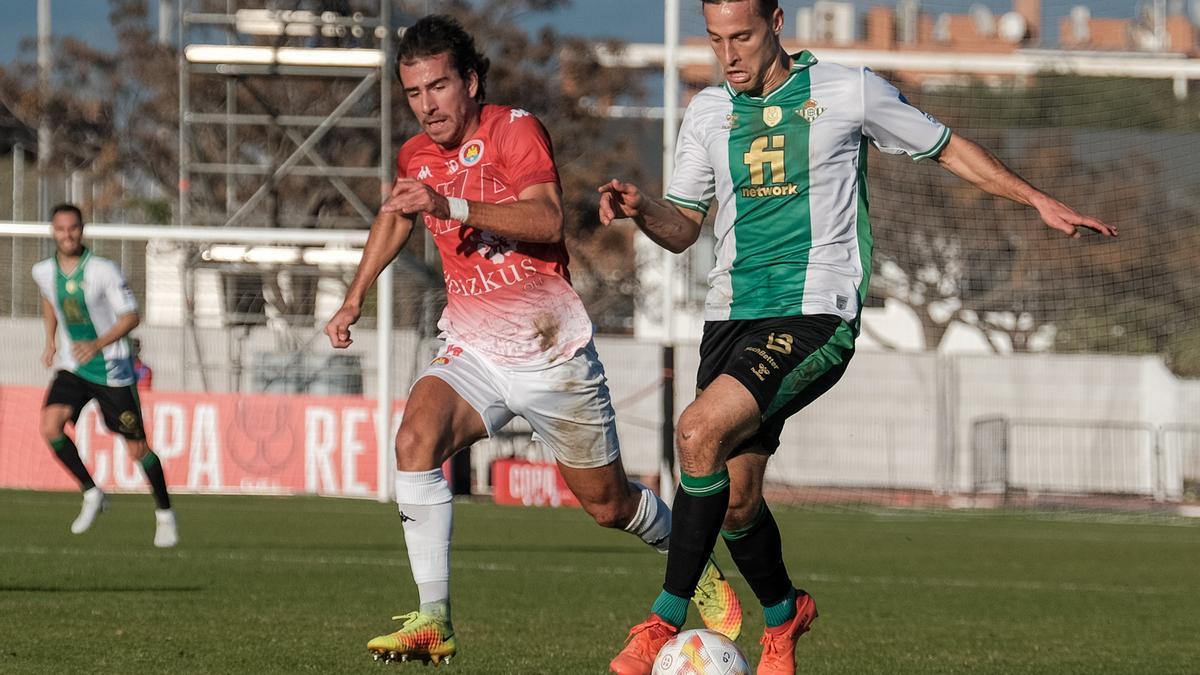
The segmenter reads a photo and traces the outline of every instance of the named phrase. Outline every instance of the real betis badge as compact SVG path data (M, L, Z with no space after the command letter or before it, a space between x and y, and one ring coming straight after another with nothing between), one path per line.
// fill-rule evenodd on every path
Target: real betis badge
M76 282L73 280L68 280L65 284L65 289L67 293L72 294L76 292L77 286Z
M782 120L783 114L780 106L771 106L763 109L763 122L769 127L774 127Z
M813 123L826 109L822 107L813 99L808 99L801 107L796 110L797 114L808 123Z

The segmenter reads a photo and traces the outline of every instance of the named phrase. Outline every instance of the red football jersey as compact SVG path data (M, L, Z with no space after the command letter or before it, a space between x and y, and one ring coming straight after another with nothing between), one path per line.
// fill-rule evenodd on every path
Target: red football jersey
M506 367L541 368L569 358L591 340L592 326L582 302L570 283L566 245L514 241L456 221L439 219L423 214L441 255L448 303L437 326L444 334L479 351ZM525 188L542 183L559 183L551 142L542 124L527 111L506 106L483 105L478 130L455 149L444 149L423 133L408 140L398 152L397 176L418 179L445 196L498 204L515 202Z

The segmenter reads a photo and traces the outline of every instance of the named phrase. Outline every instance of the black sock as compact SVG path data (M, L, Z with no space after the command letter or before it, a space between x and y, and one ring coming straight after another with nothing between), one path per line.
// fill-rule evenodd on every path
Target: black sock
M94 481L82 461L75 445L69 437L64 435L48 443L54 451L59 461L76 479L80 485L82 491L86 491L95 487Z
M167 489L164 474L158 457L153 451L149 451L140 461L145 476L151 487L157 509L170 509L170 499Z
M727 470L723 469L716 474L702 477L681 476L681 485L674 498L672 509L672 526L664 590L678 597L691 598L715 544L729 501L729 478Z
M738 569L764 607L776 604L792 592L793 586L783 561L781 536L778 526L764 500L759 513L747 526L731 532L722 530L721 534Z

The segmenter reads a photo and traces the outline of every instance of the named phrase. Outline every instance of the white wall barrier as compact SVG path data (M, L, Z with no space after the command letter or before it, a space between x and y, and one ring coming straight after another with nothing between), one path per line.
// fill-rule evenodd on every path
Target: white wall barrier
M1008 488L1042 492L1119 494L1178 500L1190 485L1200 484L1200 383L1176 379L1157 357L1065 354L951 355L863 350L856 355L841 383L790 421L769 471L769 480L786 486L915 490L941 494L966 494L1001 483ZM656 476L660 449L660 347L620 336L596 339L617 411L625 466L631 475ZM248 365L261 355L279 351L281 343L268 328L258 326L235 342L227 330L198 329L196 341L210 371L210 393L255 392ZM41 331L39 319L0 319L0 347L8 357L0 362L0 385L45 386L50 376L40 365ZM155 390L200 392L195 357L181 358L182 341L179 328L148 326L137 329L147 362L155 369ZM398 399L432 356L434 344L397 330L393 378ZM677 347L676 391L679 411L692 399L698 355L695 344ZM363 390L370 393L373 385L373 330L358 329L351 354L361 355ZM514 453L511 441L476 453L476 488L486 488L485 466L490 457ZM322 339L312 339L305 348L316 354L332 353ZM236 348L243 357L242 373L231 371L230 356ZM1003 424L1003 445L996 445L996 424ZM537 454L523 443L515 452Z

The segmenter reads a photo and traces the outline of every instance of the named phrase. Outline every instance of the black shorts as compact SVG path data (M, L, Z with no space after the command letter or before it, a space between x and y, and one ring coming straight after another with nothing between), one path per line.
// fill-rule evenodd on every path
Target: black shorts
M140 404L135 385L121 386L116 387L97 384L82 378L69 371L58 371L47 393L44 407L57 404L71 407L71 423L76 423L83 407L93 398L97 401L106 426L111 431L131 440L145 440L145 434Z
M785 420L820 397L840 379L854 353L854 332L845 321L834 315L814 315L742 320L708 321L704 325L697 382L698 390L703 390L722 374L732 376L754 396L761 414L761 424L756 433L737 447L729 456L735 456L753 447L759 447L771 454L777 449Z

